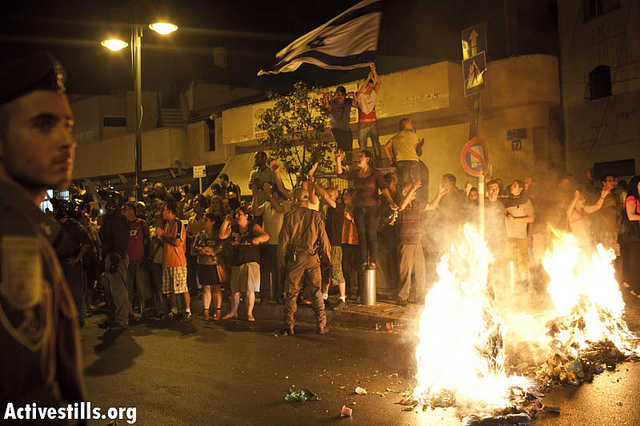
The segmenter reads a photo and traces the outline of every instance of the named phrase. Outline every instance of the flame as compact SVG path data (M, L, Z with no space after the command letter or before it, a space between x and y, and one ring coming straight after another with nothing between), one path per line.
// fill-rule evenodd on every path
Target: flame
M577 356L579 350L588 348L591 343L609 340L625 355L640 355L640 347L634 342L637 338L629 329L623 318L625 305L615 275L615 270L611 262L616 258L613 249L606 250L601 244L597 245L596 250L592 252L583 246L579 246L575 236L556 230L552 230L554 237L551 250L547 251L542 264L551 278L547 288L556 309L556 319L550 332L556 345L567 350L572 356Z
M416 350L417 368L417 385L410 399L420 405L441 406L456 405L458 412L470 411L474 414L493 414L505 408L514 407L518 395L534 391L535 383L527 378L505 373L505 339L507 327L503 318L509 319L517 332L508 335L515 342L547 342L553 352L562 352L574 358L580 358L580 352L599 342L611 343L625 356L640 356L640 347L637 336L631 332L623 318L625 307L612 263L615 258L614 252L599 245L592 251L588 246L580 245L574 236L553 229L552 248L545 255L543 265L550 278L547 288L548 296L541 298L539 293L527 310L523 310L521 302L525 297L523 288L512 288L513 295L503 292L498 293L512 300L500 305L500 316L490 286L496 285L494 274L489 285L489 268L494 259L488 249L486 243L471 224L464 224L462 241L454 246L440 260L437 270L439 279L427 296L419 325L419 343ZM554 318L543 327L531 326L531 322L542 325L543 318Z
M466 224L463 229L464 239L441 258L437 271L440 279L426 297L419 328L419 342L416 353L418 367L417 384L412 397L422 405L431 403L435 400L453 397L458 408L471 406L475 411L482 410L490 411L509 406L509 395L513 387L528 389L532 384L527 379L517 376L506 376L504 369L505 352L504 347L505 324L497 314L487 288L489 266L494 260L485 242L472 225Z

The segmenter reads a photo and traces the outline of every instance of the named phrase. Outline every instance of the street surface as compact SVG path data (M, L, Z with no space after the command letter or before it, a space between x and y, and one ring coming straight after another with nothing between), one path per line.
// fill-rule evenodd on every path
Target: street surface
M103 316L99 315L89 319L82 332L86 382L92 406L136 406L138 425L260 424L323 424L339 422L368 425L461 424L453 409L439 409L420 413L403 411L403 406L395 404L403 398L397 393L410 388L415 367L413 355L415 344L409 331L373 331L332 327L328 336L318 336L311 324L297 324L295 336L275 336L281 325L274 322L258 322L255 326L243 321L206 323L196 314L192 324L150 320L132 327L115 341L106 343L99 339L103 331L96 326ZM593 383L554 391L545 398L546 405L561 407L561 415L541 413L536 418L534 425L640 425L637 397L640 393L640 364L624 363L614 372L606 372L596 377ZM288 390L304 388L316 393L321 400L302 403L286 403L284 398ZM353 409L352 419L339 418L343 404ZM367 390L368 395L355 395L357 385ZM95 421L88 424L105 425L106 421ZM119 425L127 424L125 420L120 420Z

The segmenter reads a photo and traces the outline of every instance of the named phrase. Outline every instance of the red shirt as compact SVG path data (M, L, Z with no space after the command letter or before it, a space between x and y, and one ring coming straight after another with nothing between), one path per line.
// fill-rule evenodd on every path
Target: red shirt
M134 221L129 223L129 239L127 253L130 261L142 261L145 257L145 245L144 247L145 238L149 238L149 229L147 223L142 219L138 218Z
M364 113L361 109L359 112L359 123L365 125L369 124L373 124L377 122L376 114L375 109L368 113Z

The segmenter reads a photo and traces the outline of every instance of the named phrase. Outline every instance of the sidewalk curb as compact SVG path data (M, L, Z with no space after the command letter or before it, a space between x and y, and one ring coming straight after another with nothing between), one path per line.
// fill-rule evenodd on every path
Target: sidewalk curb
M368 314L358 311L359 305L355 305L353 309L349 307L342 311L336 312L330 309L326 310L327 324L333 326L375 330L405 330L414 327L418 321L417 317L413 313L414 309L408 309L401 315ZM276 322L284 322L284 305L269 304L267 305L256 305L254 308L254 315L258 321L263 320L268 320ZM307 305L299 305L295 315L295 321L300 323L315 324L315 315L311 306Z

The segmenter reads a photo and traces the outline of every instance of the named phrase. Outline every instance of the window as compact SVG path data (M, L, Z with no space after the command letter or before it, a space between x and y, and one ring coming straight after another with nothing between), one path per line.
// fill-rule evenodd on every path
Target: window
M126 117L103 117L103 127L126 127L127 125Z
M593 174L596 179L600 179L605 176L610 175L618 177L623 176L633 176L636 174L635 159L628 159L626 160L620 160L608 162L596 163L593 166Z
M611 96L611 71L609 66L601 65L592 70L589 74L589 79L588 94L587 98L592 100L601 98Z
M596 18L620 7L620 0L582 0L582 6L583 22L586 22Z

